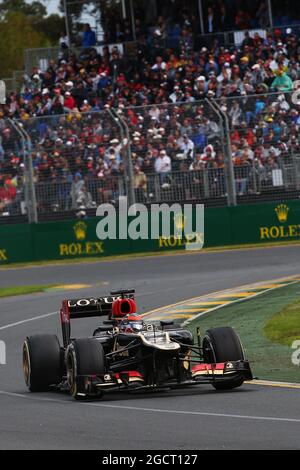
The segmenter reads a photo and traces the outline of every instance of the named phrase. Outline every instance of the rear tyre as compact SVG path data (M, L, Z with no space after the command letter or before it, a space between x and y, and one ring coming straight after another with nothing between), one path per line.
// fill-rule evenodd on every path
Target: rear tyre
M204 356L205 363L220 363L230 361L234 361L245 360L243 348L238 335L231 327L218 327L220 328L211 329L207 331L203 340ZM240 374L231 380L227 380L223 382L214 383L213 386L216 390L231 390L240 387L244 381L244 377ZM205 351L207 349L210 351Z
M102 344L96 339L89 338L87 339L81 339L73 340L67 349L66 354L67 380L70 390L70 394L76 399L80 399L88 394L85 385L85 380L82 376L97 375L105 373L105 356ZM102 396L100 392L97 396Z
M53 335L36 335L34 336L27 337L23 345L23 371L26 385L31 392L41 392L48 391L51 385L58 385L62 380L62 366L60 345L57 336Z

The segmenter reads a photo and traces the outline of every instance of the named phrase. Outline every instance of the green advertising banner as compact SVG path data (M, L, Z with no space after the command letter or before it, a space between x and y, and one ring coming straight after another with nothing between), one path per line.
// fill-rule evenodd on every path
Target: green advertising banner
M32 227L28 224L20 224L16 225L0 225L0 265L15 262L26 262L30 260L34 260L33 248L32 241Z
M186 241L174 236L164 237L153 240L99 240L95 231L100 218L91 218L86 220L75 220L34 224L4 225L0 225L0 264L35 261L98 257L118 255L133 253L174 251L185 249ZM205 247L212 247L272 242L278 242L300 240L300 201L289 201L279 203L257 204L233 207L209 208L205 210Z

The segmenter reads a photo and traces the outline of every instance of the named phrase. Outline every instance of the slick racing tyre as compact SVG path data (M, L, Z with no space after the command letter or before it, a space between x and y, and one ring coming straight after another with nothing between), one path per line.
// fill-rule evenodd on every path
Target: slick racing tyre
M34 336L27 337L23 345L23 371L26 385L31 392L41 392L48 391L51 385L58 385L62 380L62 366L60 345L57 336L53 335L36 335Z
M243 348L239 338L235 331L230 327L219 327L207 331L203 340L204 356L205 363L221 363L229 361L237 361L245 359ZM216 390L231 390L240 386L244 383L244 378L242 375L238 375L231 380L226 379L226 380L214 383L213 386ZM208 348L209 352L205 352Z
M89 338L87 339L81 339L73 340L66 350L66 355L67 379L71 395L76 399L80 399L88 394L85 387L85 381L83 376L96 375L105 373L105 356L102 344L96 339Z

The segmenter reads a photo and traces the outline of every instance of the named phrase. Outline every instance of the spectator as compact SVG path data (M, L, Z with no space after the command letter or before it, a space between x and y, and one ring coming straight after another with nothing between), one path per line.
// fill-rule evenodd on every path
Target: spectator
M219 31L224 32L229 30L231 25L230 19L228 13L226 6L223 2L220 7L220 11L219 14L220 18L219 23Z
M74 179L72 183L70 194L71 200L71 205L72 209L78 209L81 204L81 200L83 191L82 190L84 186L84 181L82 177L81 173L77 172L74 177Z
M64 50L64 49L68 49L70 47L69 40L69 39L65 32L63 31L60 36L59 43L60 48Z
M267 2L264 0L260 3L260 4L256 14L256 18L258 19L259 26L263 29L264 29L270 26L269 12Z
M178 140L179 147L181 152L183 152L184 158L186 159L193 160L194 158L194 151L195 145L191 139L189 138L188 134L184 134L183 137Z
M232 106L228 114L229 114L230 118L231 118L232 126L238 126L241 124L242 118L242 111L240 107L239 102L236 100L234 100L232 104Z
M207 11L207 15L206 32L209 33L213 33L217 31L217 20L213 7L208 7Z
M293 83L290 77L285 73L283 69L279 69L278 71L278 75L274 80L272 83L272 88L273 88L278 91L283 92L290 92L293 88Z
M167 174L168 175L171 171L171 160L169 156L167 154L165 150L161 150L155 162L155 169L156 173L160 175L160 180L162 184L166 181Z
M191 15L183 16L178 25L182 40L175 41L172 48L165 47L168 41L169 25L161 17L155 24L155 30L139 45L136 55L130 58L122 56L122 48L96 50L90 47L78 54L60 55L57 61L50 61L46 70L42 71L36 67L20 89L7 97L7 103L0 106L0 179L22 178L22 151L5 118L19 119L32 137L34 174L37 185L52 185L57 188L53 204L64 206L69 194L74 194L75 175L79 173L82 181L95 202L116 198L120 192L118 177L123 175L124 169L122 158L126 149L115 121L111 120L109 109L114 108L127 122L134 163L146 174L149 194L155 194L154 174L167 175L165 181L172 181L168 173L186 171L195 161L196 155L202 155L195 166L208 171L210 175L209 189L214 195L226 193L218 172L223 170L216 158L222 146L222 135L218 119L203 98L216 98L230 118L232 148L237 177L242 172L237 191L243 194L253 191L252 177L253 159L257 167L266 165L270 156L276 166L289 161L291 153L299 151L299 107L291 98L291 92L300 75L298 60L300 33L296 28L290 31L270 31L264 40L260 35L245 34L244 42L239 46L224 47L212 37L199 45L195 36ZM220 6L214 6L212 11L214 18L219 18ZM180 185L191 184L191 180L182 176ZM126 26L120 22L120 30L125 35ZM45 195L42 207L52 207L47 204ZM167 170L163 171L161 161L165 161ZM77 208L76 197L71 205ZM149 33L143 24L144 35ZM152 41L152 36L156 36L157 41Z
M95 207L96 205L93 200L92 196L90 192L88 192L87 187L83 185L77 189L75 199L76 197L76 208L85 209L89 209Z
M134 166L134 186L136 198L137 202L145 202L147 198L147 177L145 174L141 169L139 165Z
M87 48L92 47L96 45L96 36L94 31L93 31L88 23L86 23L83 28L82 44L81 42L82 47Z
M0 179L0 212L7 212L9 213L12 207L12 205L16 197L17 193L17 191L15 185L11 179L5 179L4 181Z
M235 20L235 24L238 30L245 30L250 28L251 25L250 20L251 20L250 16L248 12L244 10L239 10L236 16Z

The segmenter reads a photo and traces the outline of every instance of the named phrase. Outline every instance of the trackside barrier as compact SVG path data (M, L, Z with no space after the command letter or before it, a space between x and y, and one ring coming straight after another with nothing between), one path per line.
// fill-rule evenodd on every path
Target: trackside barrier
M62 259L100 257L135 253L183 250L186 242L173 236L156 240L110 240L100 241L96 235L96 226L100 219L95 217L85 220L79 220L33 224L4 225L0 226L0 264ZM208 208L205 212L205 247L213 247L254 243L293 241L300 240L300 201L284 201L280 203L255 204L242 206L217 208Z

